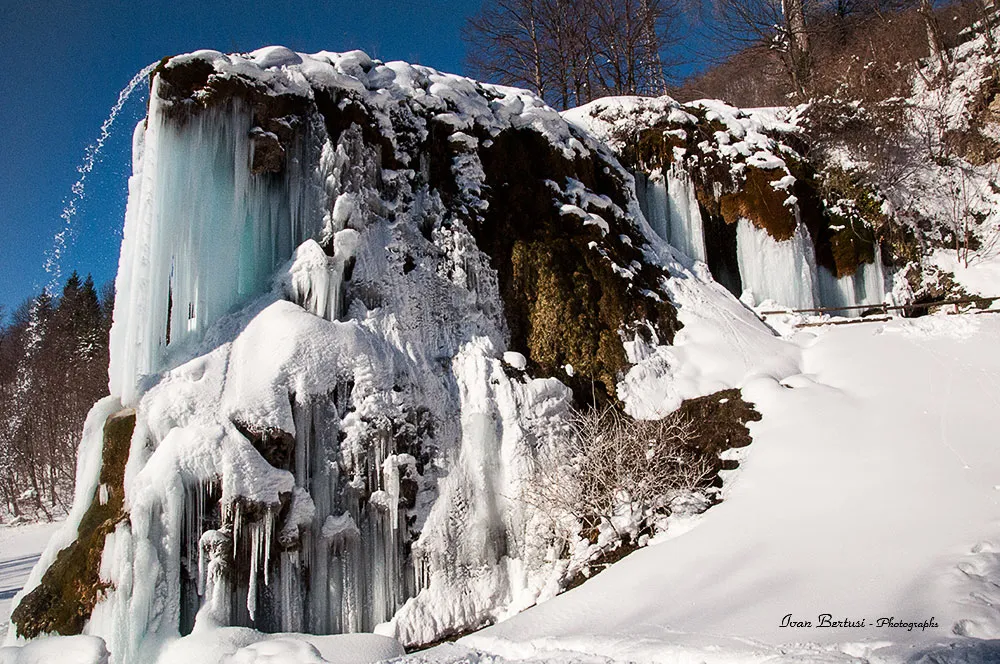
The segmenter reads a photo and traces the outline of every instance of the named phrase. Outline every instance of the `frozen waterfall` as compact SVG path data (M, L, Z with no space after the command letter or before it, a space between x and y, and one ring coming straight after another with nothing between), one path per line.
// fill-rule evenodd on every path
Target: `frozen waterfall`
M836 278L827 268L820 266L818 271L820 296L824 307L852 307L883 304L885 297L885 281L880 247L876 244L874 252L874 261L870 263L861 263L854 274ZM836 314L846 316L856 316L861 314L858 310L846 309Z
M758 227L743 217L737 224L737 252L739 268L744 288L752 293L754 301L772 300L782 305L797 309L815 308L819 302L816 275L817 271L812 243L807 230L799 223L792 238L785 241L777 241L765 230Z
M705 261L707 257L702 217L690 173L672 163L665 173L660 169L656 169L647 177L643 176L637 179L637 194L644 213L651 226L660 236L674 247L696 260Z
M798 309L821 307L850 307L881 303L885 293L883 269L879 249L876 245L874 262L859 264L856 274L837 279L826 267L816 265L814 245L807 229L800 223L791 239L779 241L747 219L740 219L737 224L735 253L743 292L749 291L754 302L772 301L776 304ZM703 218L691 176L674 162L666 171L655 169L648 175L636 174L637 197L643 212L654 231L674 247L697 260L709 262ZM725 267L708 263L715 277L727 285L726 274L715 274L716 269L725 272ZM859 315L857 310L845 310L839 315L850 316Z
M311 149L308 130L298 141L283 173L252 173L252 110L239 100L187 117L183 122L169 119L156 90L159 80L155 78L147 121L137 127L133 150L133 175L130 180L125 233L116 283L117 294L111 340L110 386L125 404L133 402L140 377L165 369L168 350L197 342L211 325L251 295L264 291L275 268L290 257L297 246L321 230L322 215L314 213L320 201L306 169L307 151Z

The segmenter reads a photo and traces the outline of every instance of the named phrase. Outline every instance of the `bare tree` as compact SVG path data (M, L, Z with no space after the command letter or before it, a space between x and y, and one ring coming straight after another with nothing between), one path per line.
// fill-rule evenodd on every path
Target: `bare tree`
M487 3L467 24L464 36L469 45L468 67L478 77L506 84L530 87L550 103L564 107L581 104L603 95L643 94L658 95L666 92L665 64L662 54L667 44L672 23L679 13L679 0L495 0Z
M748 49L769 51L779 55L786 76L797 94L805 95L812 70L810 44L810 34L807 24L809 9L803 0L710 0L708 6L711 16L705 20L708 29L720 43L728 46L728 53L734 53Z
M935 14L934 14L931 0L920 0L918 12L924 23L927 35L927 43L930 56L938 62L941 76L945 79L949 79L949 67L947 59L947 52L943 43Z
M477 47L470 52L469 65L480 76L506 84L515 85L519 84L531 86L540 96L545 97L547 90L547 81L544 71L548 65L542 60L548 49L548 35L544 35L540 16L548 10L548 0L496 0L485 5L480 13L469 20L466 26L464 38Z

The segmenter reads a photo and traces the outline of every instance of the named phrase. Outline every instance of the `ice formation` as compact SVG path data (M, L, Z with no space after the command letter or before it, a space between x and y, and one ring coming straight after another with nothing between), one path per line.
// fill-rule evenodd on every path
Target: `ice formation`
M856 307L864 305L879 305L885 301L886 291L886 282L880 250L876 245L873 262L860 264L855 274L837 278L824 266L818 267L818 284L821 301L825 307ZM845 309L842 313L846 316L852 316L861 313L854 309Z
M795 309L809 309L818 306L817 271L812 245L808 232L802 224L797 224L794 236L788 241L775 241L766 230L758 228L749 220L741 219L737 226L737 249L740 273L745 290L750 291L755 301L772 300Z
M111 391L133 402L139 378L164 370L168 347L194 346L215 321L251 296L264 290L272 273L303 241L319 234L324 219L316 212L320 201L311 173L313 139L307 126L286 157L288 166L280 176L251 173L253 121L250 107L238 101L194 115L182 125L168 117L157 89L160 78L153 79L148 118L137 130L133 149L135 161L116 288L117 321L111 335Z
M788 155L802 159L776 137L797 130L769 109L743 111L714 100L703 100L683 105L670 98L611 97L563 113L568 121L595 134L614 148L633 171L637 199L651 227L671 245L694 260L706 263L716 279L736 295L755 302L767 301L792 308L845 307L882 303L885 293L885 279L879 248L875 246L872 262L859 262L855 272L838 278L825 266L817 264L817 242L800 219L800 204L793 192L797 180L789 168ZM640 135L658 134L663 146L644 151ZM744 206L759 209L757 224L739 213ZM792 229L776 235L763 227L790 225ZM762 192L777 197L777 204L769 207ZM840 313L850 316L860 313L849 308ZM741 203L739 196L745 188L750 192ZM758 173L758 180L750 181L748 172ZM731 200L726 210L722 199L728 196ZM714 132L709 140L703 139L710 129Z
M647 177L637 173L637 194L645 216L655 231L670 244L692 258L703 262L707 260L704 232L701 214L690 174L676 165L671 165L664 174L660 169L656 169Z

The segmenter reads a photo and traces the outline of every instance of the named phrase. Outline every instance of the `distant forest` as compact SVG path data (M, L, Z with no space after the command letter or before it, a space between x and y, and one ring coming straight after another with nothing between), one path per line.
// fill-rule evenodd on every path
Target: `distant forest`
M0 317L0 372L0 518L48 518L64 513L72 503L77 451L84 420L91 406L108 392L108 340L115 292L110 284L99 292L90 276L83 279L74 271L56 296L45 292L25 302L7 318ZM14 397L20 389L25 398Z
M533 89L557 109L577 106L607 95L657 95L668 93L683 102L701 98L721 99L737 107L786 105L829 96L873 103L908 94L917 59L931 57L948 78L947 50L958 43L962 31L977 22L988 24L996 19L993 0L962 0L936 3L931 0L491 0L467 22L464 37L468 47L467 70L478 79ZM706 44L702 52L678 49L681 42ZM679 81L675 72L688 71L693 63L700 73Z

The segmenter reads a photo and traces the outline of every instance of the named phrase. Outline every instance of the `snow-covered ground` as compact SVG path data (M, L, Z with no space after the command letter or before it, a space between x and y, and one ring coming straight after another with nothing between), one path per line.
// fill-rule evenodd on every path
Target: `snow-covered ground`
M740 466L728 479L725 501L705 514L700 524L685 534L638 551L576 589L451 645L411 656L418 661L491 661L486 652L508 659L663 662L763 662L918 661L926 649L951 644L928 661L999 661L1000 615L1000 450L996 444L1000 423L1000 317L990 315L939 316L800 331L786 343L789 357L798 355L800 373L780 381L748 371L743 394L761 410L763 421L751 425L754 440ZM822 628L824 613L831 623L851 622ZM808 621L812 626L781 626Z
M23 586L32 568L40 556L53 532L60 526L61 522L51 522L14 526L0 525L0 634L6 633L12 598Z
M937 250L932 256L932 263L941 269L953 274L956 282L971 294L989 297L1000 295L1000 251L972 253L968 261L959 260L955 251L949 250Z

